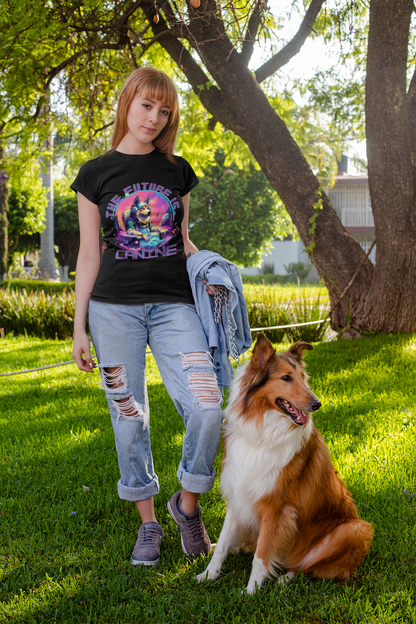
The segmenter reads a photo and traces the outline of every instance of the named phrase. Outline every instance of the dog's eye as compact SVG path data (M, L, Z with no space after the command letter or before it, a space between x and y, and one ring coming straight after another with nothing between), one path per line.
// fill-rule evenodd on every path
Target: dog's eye
M281 379L286 382L290 382L292 381L292 377L290 375L286 375L281 378Z

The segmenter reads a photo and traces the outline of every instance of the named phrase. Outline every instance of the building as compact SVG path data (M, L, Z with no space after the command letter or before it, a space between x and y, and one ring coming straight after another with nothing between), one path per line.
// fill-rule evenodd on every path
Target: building
M367 253L375 237L375 230L368 184L368 175L353 176L348 174L348 160L347 156L343 155L335 179L335 183L331 189L326 189L326 192L334 208L346 230L350 232L353 237ZM370 260L375 264L375 246L370 255Z
M284 265L288 266L291 263L302 262L306 265L311 264L309 256L304 250L304 245L302 241L280 240L276 241L272 241L272 249L262 257L262 264L273 264L275 275L287 275ZM240 272L245 275L258 275L259 271L258 267L243 267ZM319 281L319 276L314 266L313 266L308 277L308 281Z
M355 176L348 174L348 157L342 154L342 159L339 165L334 185L330 188L324 189L345 228L367 253L375 236L375 231L368 184L368 175ZM289 263L302 261L306 264L310 263L309 257L304 250L304 244L300 241L272 241L273 248L262 257L262 263L274 264L274 273L278 275L286 275L285 265L289 265ZM248 275L258 275L258 268L242 268L241 273ZM309 275L308 281L314 281L320 279L314 266ZM375 246L370 255L370 260L375 264Z

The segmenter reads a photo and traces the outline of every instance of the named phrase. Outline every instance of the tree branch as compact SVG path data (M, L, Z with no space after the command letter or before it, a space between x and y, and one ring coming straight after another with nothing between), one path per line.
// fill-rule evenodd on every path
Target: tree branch
M114 120L112 121L97 129L96 129L92 135L92 137L96 136L96 134L97 134L103 130L114 125L115 121Z
M132 54L131 41L127 35L128 31L128 20L137 9L144 4L148 4L150 0L134 0L120 17L119 22L112 24L108 24L107 27L101 25L97 26L87 26L83 25L81 29L75 25L72 26L74 30L87 32L88 30L102 32L108 30L116 30L114 31L126 30L126 36L118 43L102 43L94 44L83 49L76 53L48 72L48 78L43 88L47 90L51 82L56 75L78 58L91 51L102 49L119 49L127 45ZM136 63L134 57L132 62Z
M262 22L262 11L260 7L264 4L262 0L257 0L257 1L248 22L247 28L242 47L240 54L241 58L247 67L251 58L257 33Z
M141 31L137 32L130 26L128 27L128 31L135 44L139 43L143 44L143 37L151 26L149 22L146 25Z
M5 126L16 120L21 120L21 115L16 115L12 117L11 118L4 121L2 120L0 120L0 133L4 130Z
M43 107L44 103L49 99L46 92L40 96L37 105L35 112L33 115L33 119L37 119L40 115L40 114L45 112L45 110Z
M287 63L290 59L298 53L312 30L318 14L325 0L312 0L301 25L298 31L289 43L281 50L258 69L255 73L256 79L260 83L277 71L281 67Z
M143 0L136 0L136 1L132 3L128 9L121 15L120 20L120 24L126 24L129 18L139 6L143 4Z
M192 88L199 97L205 108L217 119L229 128L231 128L234 120L234 115L221 92L216 86L209 86L210 80L182 43L175 35L177 33L185 37L182 33L187 31L187 27L183 22L175 21L175 30L169 29L164 17L159 13L159 21L157 24L153 22L153 17L155 13L154 5L141 6L145 14L152 26L153 34L157 37L160 44L169 54L183 72Z
M143 43L142 52L141 50L140 57L142 57L145 53L154 43L167 34L177 37L179 33L175 30L171 29L167 29L160 32L145 43Z
M129 50L131 59L135 70L139 68L134 52L134 51L130 37L128 37L127 40Z
M154 35L153 40L158 40L162 46L166 49L180 68L185 74L189 82L194 90L209 82L208 78L180 41L176 37L167 24L163 16L159 12L159 20L157 24L153 22L153 18L156 12L153 4L143 8L144 13L151 24Z
M107 24L101 23L97 25L87 24L83 22L79 25L75 23L71 23L70 28L77 32L97 32L104 33L109 31L112 32L122 30L128 30L130 27L128 23L128 20L137 9L145 3L149 4L151 0L137 0L132 3L120 17L118 22L107 21Z
M163 11L168 22L171 27L174 27L178 25L178 21L176 16L168 0L159 0L159 5L160 7ZM184 26L183 21L179 23Z
M86 54L90 51L101 49L119 49L125 46L122 44L98 43L100 44L94 44L82 49L78 52L70 57L48 72L48 79L44 84L44 88L45 92L48 89L51 82L55 76L78 58Z

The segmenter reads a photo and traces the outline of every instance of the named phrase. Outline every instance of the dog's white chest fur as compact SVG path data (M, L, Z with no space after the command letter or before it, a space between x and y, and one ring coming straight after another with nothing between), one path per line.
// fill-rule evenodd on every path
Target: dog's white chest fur
M231 512L240 525L256 529L259 525L259 520L254 508L255 503L273 491L281 471L291 460L300 449L305 440L309 438L312 422L294 431L288 419L278 414L274 409L264 415L263 425L258 426L254 423L248 423L240 418L235 419L232 413L228 412L226 428L227 442L226 455L221 476L221 489L224 497L227 501L227 509Z

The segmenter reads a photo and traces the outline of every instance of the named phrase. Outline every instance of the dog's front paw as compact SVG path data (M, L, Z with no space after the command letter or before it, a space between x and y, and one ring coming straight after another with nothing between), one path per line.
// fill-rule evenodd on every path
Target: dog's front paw
M214 580L218 578L219 574L219 569L218 571L207 568L204 572L196 576L197 581L199 582L203 582L207 580Z
M261 586L260 588L257 583L251 584L249 581L249 583L245 589L240 593L244 594L251 595L255 593L256 591L260 590Z
M205 582L203 581L208 580L208 576L209 572L207 568L203 573L201 573L196 576L196 580L200 583Z

